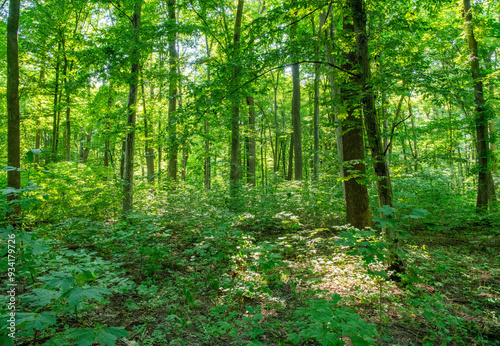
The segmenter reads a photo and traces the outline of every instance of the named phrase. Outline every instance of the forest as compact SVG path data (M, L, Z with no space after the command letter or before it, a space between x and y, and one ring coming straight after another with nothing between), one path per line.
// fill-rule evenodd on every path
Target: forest
M500 345L500 212L496 190L499 180L497 138L500 84L500 1L494 0L55 0L4 0L0 8L0 25L6 34L0 42L0 192L0 345L122 345Z

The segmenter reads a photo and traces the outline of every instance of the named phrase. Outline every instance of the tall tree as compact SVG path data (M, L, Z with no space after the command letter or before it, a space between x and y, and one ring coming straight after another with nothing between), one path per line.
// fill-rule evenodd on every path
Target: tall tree
M9 13L7 25L7 96L8 118L8 165L17 169L8 171L8 178L7 182L8 186L19 190L21 185L20 170L20 118L19 95L19 67L18 44L18 34L20 11L20 0L10 0L9 5ZM11 200L16 197L10 196Z
M300 76L299 63L293 63L291 68L292 72L293 95L292 98L292 117L293 137L294 164L294 176L295 180L302 180L303 176L302 144L301 125L300 102L301 95L300 94ZM294 39L296 35L297 22L291 25L291 38Z
M122 213L125 214L131 211L133 206L133 185L135 137L136 109L138 90L139 72L140 62L139 39L139 31L141 15L141 9L142 3L139 2L134 5L134 14L131 20L133 39L133 46L131 52L131 70L127 108L127 125L128 131L126 136L123 175L124 184L123 187Z
M233 109L231 121L231 132L230 177L230 188L232 197L236 197L237 191L240 184L239 152L240 143L239 126L239 113L240 109L239 98L239 93L237 90L233 102ZM238 60L240 48L241 26L243 14L244 0L238 0L234 31L233 48L233 57L236 62L236 64L233 75L233 84L236 91L239 86L239 78L240 68L238 65Z
M476 206L478 212L484 212L495 198L495 193L491 170L491 166L489 148L490 138L488 130L488 117L486 103L484 98L482 77L479 62L478 45L474 35L472 10L471 9L470 0L463 0L463 7L467 40L470 59L470 70L474 86L475 112L475 119L477 150L478 176L478 188Z
M345 111L345 118L342 122L342 137L343 171L345 186L345 192L346 214L347 222L360 229L372 226L372 218L369 203L368 190L365 182L366 170L364 162L364 146L360 99L358 91L358 78L356 72L356 67L359 63L354 43L350 43L342 68L347 75L340 91L343 101L343 108ZM343 20L343 30L346 36L346 40L351 41L356 32L353 23L355 0L350 0L346 9L346 13Z
M373 161L373 166L377 180L377 190L380 208L385 205L393 206L392 188L387 163L385 159L385 149L383 148L380 127L376 109L374 93L371 78L371 72L368 45L368 37L366 32L367 18L364 0L354 0L350 2L352 7L354 31L356 32L357 60L360 66L360 70L358 73L358 82L361 95L361 101L363 108L364 123L366 130L367 138Z
M178 94L177 85L177 66L178 60L176 44L176 38L177 34L175 29L176 19L176 0L170 0L168 3L168 15L171 26L169 32L168 44L169 46L169 65L170 69L169 78L169 111L168 115L169 125L169 149L168 172L168 178L177 181L178 161L177 125L176 127L177 117L176 113L177 105L177 92Z

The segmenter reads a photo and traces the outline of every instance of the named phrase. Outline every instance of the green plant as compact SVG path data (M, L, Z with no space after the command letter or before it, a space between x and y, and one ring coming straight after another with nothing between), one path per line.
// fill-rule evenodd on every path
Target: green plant
M345 339L349 338L354 345L374 345L377 335L376 326L373 324L369 324L351 309L344 306L339 306L339 303L342 299L340 295L334 294L327 300L311 300L307 301L307 307L298 309L294 314L296 318L295 327L298 331L297 333L290 333L287 338L295 344L305 341L314 340L325 346L345 345Z

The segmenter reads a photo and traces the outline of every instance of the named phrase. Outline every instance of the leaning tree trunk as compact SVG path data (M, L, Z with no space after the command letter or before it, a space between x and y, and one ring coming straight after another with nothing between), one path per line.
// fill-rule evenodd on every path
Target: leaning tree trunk
M9 170L7 176L7 186L20 190L21 185L20 170L16 169L20 167L20 118L19 95L19 69L18 46L18 32L19 24L20 0L10 0L9 7L9 13L7 25L7 97L8 119L8 166L15 167L15 170ZM15 215L20 211L16 208L12 211L11 215ZM14 195L9 195L9 201L18 197Z
M123 177L124 182L123 187L122 214L124 215L132 210L133 204L133 175L135 140L136 107L138 92L138 86L140 59L139 54L139 40L138 29L140 25L141 9L141 4L135 4L134 15L132 19L132 32L134 36L134 47L132 48L131 57L132 61L127 110L127 126L129 130L126 137L124 158Z
M485 212L495 198L494 186L491 171L491 167L490 156L488 148L489 144L488 119L483 92L483 84L479 65L478 46L477 42L474 36L470 0L463 0L466 33L470 58L471 73L474 85L475 95L475 121L477 145L478 179L478 189L476 207L479 213Z

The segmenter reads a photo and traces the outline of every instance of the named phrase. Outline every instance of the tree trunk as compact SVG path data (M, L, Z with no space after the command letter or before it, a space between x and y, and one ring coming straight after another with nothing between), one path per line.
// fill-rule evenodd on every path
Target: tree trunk
M143 108L144 133L145 135L145 149L144 153L146 158L147 174L147 180L150 184L154 183L154 150L150 146L149 141L150 143L150 136L153 137L153 133L149 134L149 128L148 115L146 105L146 100L144 88L144 82L142 79L141 84L141 88Z
M231 123L231 148L230 171L230 192L232 198L236 198L238 192L240 181L239 156L239 149L240 145L239 134L239 97L236 95L233 104L233 109ZM238 4L235 22L234 37L233 43L234 55L236 63L238 63L241 29L241 25L243 12L244 0L238 0ZM239 86L239 72L240 68L237 64L234 71L233 80L235 91ZM236 94L239 94L237 90Z
M330 42L325 44L325 53L329 71L328 76L331 88L331 92L333 107L334 120L336 132L336 145L338 161L340 165L339 175L342 181L342 186L344 198L346 198L345 190L344 171L342 167L343 159L342 129L341 122L339 118L340 110L339 104L341 103L341 95L340 89L335 79L334 69L330 66L335 64L333 57L334 28L333 25L333 16L332 18L329 31L326 32ZM324 12L320 17L320 22L326 22L326 13ZM328 11L329 13L331 9L331 4Z
M371 83L371 72L368 47L368 37L366 33L366 25L367 23L366 12L363 0L352 0L351 4L353 13L353 19L354 29L356 33L356 42L358 59L361 69L358 82L361 89L364 120L368 142L370 148L373 161L373 166L377 180L377 190L380 207L386 205L393 206L393 201L392 189L388 167L384 156L385 152L382 144L380 128L376 110L374 92Z
M168 116L169 124L169 150L168 173L168 178L172 180L177 180L178 162L178 149L176 129L177 115L176 117L177 87L177 63L178 59L176 45L176 31L171 29L169 36L168 45L169 43L169 60L170 70L169 77L170 81L169 86L169 112ZM176 24L176 0L170 0L168 3L168 10L169 20L172 26Z
M56 75L55 78L54 99L53 114L52 149L52 153L56 155L57 149L58 126L58 106L59 88L59 84L60 64L59 57L57 54L56 59L56 64L55 71ZM61 45L59 42L58 47L58 54L61 48Z
M206 115L204 121L205 146L204 169L204 186L206 190L211 190L211 169L210 146L210 130L209 121ZM211 53L208 41L208 37L206 34L205 38L206 44L207 56L209 59ZM210 68L207 63L207 81L209 85L211 80Z
M21 184L20 169L20 117L19 94L19 68L18 45L18 34L20 10L20 0L10 0L9 5L9 14L7 24L7 97L8 119L8 165L17 169L8 171L7 176L7 186L20 190ZM19 208L14 208L10 215L14 216L19 213ZM16 199L18 195L9 195L7 199L11 200Z
M256 152L255 129L255 113L254 98L251 96L247 96L246 100L249 110L249 130L250 134L247 140L248 145L247 148L247 183L255 187L256 179Z
M364 151L363 130L362 126L360 101L357 90L358 86L358 81L355 75L355 69L359 62L355 51L352 49L346 53L346 62L342 63L342 68L346 71L353 71L348 76L346 81L341 88L341 95L344 102L344 108L347 112L345 119L342 123L342 136L343 170L345 185L345 191L346 213L347 222L359 229L372 226L372 220L367 187L364 181L366 177L366 170L364 162ZM355 33L354 25L350 23L350 17L344 17L343 28L348 33ZM355 15L354 0L349 0L351 16Z
M124 215L130 212L133 207L133 184L134 162L135 136L136 112L136 107L138 90L139 68L140 64L139 45L139 40L138 29L140 25L141 9L141 3L134 5L134 14L132 20L132 31L134 38L134 45L131 52L131 57L132 63L131 70L131 74L127 107L127 126L129 130L126 137L123 174L123 178L124 182L123 187L122 214Z
M297 63L293 63L291 68L292 70L292 82L293 86L292 107L292 119L294 151L294 174L295 180L303 180L303 168L302 147L301 128L300 99L301 98L300 91L300 77L299 64ZM296 23L292 25L291 32L291 38L294 39L297 24Z
M68 78L66 74L65 76L65 80L64 85L65 83L66 101L66 141L65 145L66 157L66 161L70 161L71 159L71 128L70 115L71 111L70 100L70 93L68 83ZM73 68L73 62L72 60L69 70L71 72Z
M478 179L478 189L476 207L479 213L485 212L495 198L495 194L490 164L490 156L488 148L489 144L488 121L486 106L483 93L483 83L479 64L478 47L477 42L474 36L470 0L463 0L463 4L465 19L466 33L470 58L471 73L474 85L475 95L475 121L477 145Z

